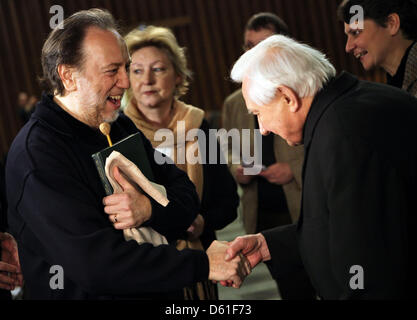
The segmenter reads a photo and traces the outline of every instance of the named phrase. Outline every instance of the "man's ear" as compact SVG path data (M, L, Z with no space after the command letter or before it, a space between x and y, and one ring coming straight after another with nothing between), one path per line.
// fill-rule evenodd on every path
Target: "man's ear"
M296 112L300 109L301 105L301 101L299 97L296 92L292 89L288 87L284 86L281 86L277 88L285 102L288 106L289 107L291 112Z
M391 36L393 36L397 35L400 30L401 25L401 21L399 15L396 13L391 13L387 18L387 22L386 24L389 32Z
M57 69L58 73L60 77L66 92L71 92L76 90L75 74L75 70L73 67L67 66L69 65L60 64Z

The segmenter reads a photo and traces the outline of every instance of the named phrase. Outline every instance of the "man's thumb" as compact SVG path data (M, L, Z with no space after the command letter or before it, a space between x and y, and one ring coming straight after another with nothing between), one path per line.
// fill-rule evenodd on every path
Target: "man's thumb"
M114 178L122 188L124 192L129 186L129 182L124 178L120 172L119 168L116 165L113 169L113 174Z
M232 259L236 256L236 253L232 246L228 246L230 247L226 250L225 259L225 261L228 261Z

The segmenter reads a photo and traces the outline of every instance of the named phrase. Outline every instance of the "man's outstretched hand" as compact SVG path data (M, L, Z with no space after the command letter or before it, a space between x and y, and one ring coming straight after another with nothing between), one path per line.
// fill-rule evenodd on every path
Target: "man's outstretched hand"
M241 255L245 256L250 265L250 268L253 269L259 262L267 261L271 259L270 253L264 236L260 233L256 234L237 237L234 241L228 243L228 249L227 247L225 259L228 261L235 259L237 256ZM219 282L224 286L231 286L232 282L229 280L224 280Z
M249 263L243 255L239 254L232 258L230 258L226 261L225 257L228 246L227 242L214 241L207 250L206 252L208 256L210 268L209 273L209 279L215 281L227 281L232 287L239 288L247 275L250 274L251 270Z
M229 243L229 246L226 252L226 260L228 261L236 256L240 252L247 258L250 264L253 269L258 263L263 261L267 261L271 259L269 250L264 236L260 233L257 234L249 235L237 237L236 239Z

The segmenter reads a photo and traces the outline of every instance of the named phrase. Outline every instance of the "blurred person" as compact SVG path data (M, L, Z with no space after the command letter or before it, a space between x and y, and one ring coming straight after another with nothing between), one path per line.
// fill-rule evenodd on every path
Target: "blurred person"
M30 98L26 92L19 92L17 102L19 109L19 115L22 122L22 124L24 124L29 120L31 115L34 111L34 109L38 100L35 96L30 96Z
M7 228L7 211L4 182L4 167L3 160L0 158L0 300L10 300L11 298L10 290L14 290L16 286L21 286L23 285L17 245L14 238L9 234L5 232Z
M359 59L365 70L370 70L377 67L381 67L385 70L387 78L387 84L400 88L417 97L417 25L416 21L417 17L417 1L413 0L392 0L388 1L378 0L345 0L340 5L338 9L339 18L344 22L344 29L347 36L346 48L346 52L350 53ZM363 28L357 23L350 24L356 13L351 8L356 5L362 6L364 15Z
M164 185L170 202L165 208L140 192L123 177L116 167L114 171L115 179L124 188L122 193L106 196L91 155L108 146L106 137L97 130L102 122L112 123L111 138L116 142L139 131L127 117L119 113L121 96L129 86L127 70L129 62L126 46L110 13L99 9L79 11L63 21L65 28L55 28L49 35L42 49L43 84L46 89L31 118L15 138L9 152L6 167L6 184L8 200L8 219L10 231L17 240L21 265L25 281L25 296L29 299L92 299L141 298L146 299L183 298L182 287L204 280L222 280L225 272L239 285L249 271L244 259L239 258L230 263L223 258L227 245L217 242L205 252L191 249L177 250L174 245L158 245L125 240L122 230L124 216L136 215L135 226L149 226L166 237L169 241L182 235L196 218L200 208L195 187L184 172L169 164L158 165L154 159L155 150L143 134L144 145L157 183Z
M416 277L415 272L416 230L417 154L415 120L417 116L417 99L403 91L391 86L363 81L345 72L337 75L334 67L321 52L282 35L273 35L240 57L232 69L231 78L242 83L243 93L249 111L257 116L262 134L274 133L281 135L291 146L304 143L305 151L301 213L297 224L279 227L253 235L239 237L230 244L226 258L233 258L238 251L245 254L253 267L264 260L275 275L285 277L300 268L306 272L320 297L324 299L392 299L415 298Z
M28 96L26 92L19 92L17 100L18 107L21 108L25 108L23 107L27 104L28 100Z
M210 150L211 146L208 139L216 139L215 135L209 136L209 124L204 118L205 112L201 109L184 103L180 99L187 91L191 72L187 67L185 49L180 47L172 31L166 28L154 26L149 26L142 30L134 29L125 38L131 61L129 73L131 88L126 91L126 103L125 113L145 135L151 142L153 147L170 157L178 168L185 171L195 186L201 203L199 214L187 230L187 234L177 241L177 249L190 248L205 250L216 239L215 231L224 228L236 218L238 203L237 186L226 165L221 163L220 159L222 155L217 142L215 150ZM217 286L208 280L184 289L185 299L218 299ZM157 133L158 129L169 129L173 134L173 141L162 141ZM181 137L185 138L191 131L199 128L205 137L197 137L193 140L182 143ZM196 145L201 160L196 163L188 160L189 152L195 150ZM210 154L214 152L218 155L216 164L209 164ZM184 130L180 130L182 121Z
M233 143L229 138L228 153L228 160L229 168L236 180L241 186L243 193L241 197L243 216L243 222L246 233L256 233L276 226L285 225L298 220L301 200L301 171L303 156L303 146L291 147L278 135L262 136L262 164L267 168L256 175L244 175L245 160L240 153L241 164L232 164ZM225 99L222 111L223 127L228 130L236 128L241 132L245 129L251 129L251 148L252 154L255 147L253 133L254 129L259 129L257 119L253 114L249 114L242 94L242 89L238 89ZM282 19L273 13L263 12L253 15L247 22L244 33L244 51L249 50L268 37L275 34L289 35L288 27ZM299 277L276 279L282 299L309 299L315 297L313 289L306 278L301 273ZM243 140L241 135L241 144Z

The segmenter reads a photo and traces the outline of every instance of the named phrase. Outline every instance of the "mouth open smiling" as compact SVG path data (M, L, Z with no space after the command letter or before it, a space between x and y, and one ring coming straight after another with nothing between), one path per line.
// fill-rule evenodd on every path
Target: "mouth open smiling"
M120 95L116 95L118 96L110 96L106 99L113 105L113 107L116 109L120 108L121 104L121 100L122 96Z
M367 54L369 53L365 50L361 52L355 54L355 57L358 59L360 59Z

